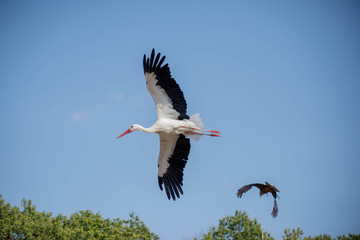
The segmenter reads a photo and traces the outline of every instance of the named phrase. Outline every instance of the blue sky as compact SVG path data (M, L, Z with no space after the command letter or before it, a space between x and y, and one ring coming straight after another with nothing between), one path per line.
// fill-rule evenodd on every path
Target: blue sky
M8 203L19 206L22 198L32 199L38 210L69 215L79 210L89 209L110 218L127 218L131 210L139 215L149 228L163 239L191 239L204 233L221 218L238 210L246 211L251 218L261 221L264 229L280 240L284 229L301 227L306 235L360 233L360 194L357 190L360 182L360 5L358 1L203 1L184 1L176 3L139 1L0 1L0 97L1 111L0 192ZM156 120L156 111L151 97L146 88L142 67L143 53L150 54L152 47L166 55L173 76L181 87L187 100L189 114L200 113L206 128L220 130L223 138L203 138L198 142L192 142L192 147L184 175L184 195L176 201L169 201L157 185L157 161L159 146L158 135L137 132L118 140L114 140L134 122L149 128ZM274 184L280 191L278 219L273 219L270 214L274 203L271 196L259 198L257 189L250 191L241 199L235 198L237 189L246 184L266 181Z

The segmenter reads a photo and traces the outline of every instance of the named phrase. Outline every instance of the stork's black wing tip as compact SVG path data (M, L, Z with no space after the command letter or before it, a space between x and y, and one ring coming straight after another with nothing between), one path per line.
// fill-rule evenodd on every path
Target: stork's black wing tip
M143 61L143 66L144 74L145 74L147 70L146 59L146 54L144 54Z
M176 180L172 178L169 174L169 173L160 178L159 176L159 185L161 190L163 189L162 184L164 184L164 186L166 193L168 199L171 200L171 199L175 201L177 199L175 198L180 198L180 193L183 194L183 192L181 188L176 182Z
M149 57L146 56L146 54L144 54L143 63L144 69L144 73L149 72L149 73L159 71L163 62L164 62L165 58L165 56L162 56L161 60L160 58L161 54L159 52L155 57L155 48L153 48Z

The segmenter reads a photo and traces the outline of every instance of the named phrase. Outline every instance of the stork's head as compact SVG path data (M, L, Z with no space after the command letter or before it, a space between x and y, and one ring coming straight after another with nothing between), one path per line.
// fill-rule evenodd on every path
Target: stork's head
M130 126L131 127L119 136L115 139L117 139L125 135L134 131L138 131L140 129L140 125L136 124L134 124Z

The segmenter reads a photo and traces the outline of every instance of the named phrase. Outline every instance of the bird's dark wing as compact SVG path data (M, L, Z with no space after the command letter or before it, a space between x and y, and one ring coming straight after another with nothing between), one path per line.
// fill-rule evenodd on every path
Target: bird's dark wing
M243 193L247 192L249 190L254 186L260 189L260 196L261 196L266 193L271 192L274 198L274 205L273 210L271 214L274 218L277 217L278 212L278 208L276 200L277 196L276 191L278 191L276 188L267 183L267 185L262 184L258 183L256 183L252 184L246 185L239 189L237 193L237 197L241 198Z
M276 218L278 214L278 208L276 200L276 197L274 200L274 205L273 210L271 214L274 218Z
M266 187L266 185L258 183L253 184L251 185L254 186L258 188L259 188L260 191L264 191L264 190Z
M249 190L254 186L258 187L261 191L261 187L264 186L264 185L256 183L254 184L252 184L246 185L240 188L237 193L237 197L240 198L242 197L243 193L245 193Z
M146 55L144 55L143 62L144 73L146 78L147 88L153 99L157 108L158 118L163 118L178 119L180 120L185 119L189 119L189 117L186 113L187 109L187 104L182 91L179 86L171 75L170 69L168 64L162 65L165 59L164 55L160 60L160 52L155 56L155 50L153 49L150 57L146 58Z
M160 133L160 150L158 162L158 181L160 189L163 190L163 185L164 185L167 196L170 200L170 196L174 200L180 197L180 194L183 194L182 186L183 184L183 171L187 162L190 149L190 140L183 135Z
M279 198L275 190L271 190L273 191L270 191L272 195L274 198L274 199Z

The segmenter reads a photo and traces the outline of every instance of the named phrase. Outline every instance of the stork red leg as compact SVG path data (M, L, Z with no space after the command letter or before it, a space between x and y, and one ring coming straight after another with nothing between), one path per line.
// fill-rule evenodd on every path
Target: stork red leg
M208 134L199 132L191 131L186 131L185 134L191 134L204 135L214 137L221 137L221 135L215 134Z
M192 129L190 130L204 131L209 132L222 134L218 131L216 130L209 130L193 127L182 126L185 128Z

